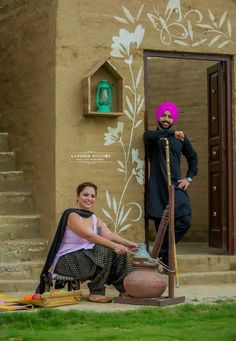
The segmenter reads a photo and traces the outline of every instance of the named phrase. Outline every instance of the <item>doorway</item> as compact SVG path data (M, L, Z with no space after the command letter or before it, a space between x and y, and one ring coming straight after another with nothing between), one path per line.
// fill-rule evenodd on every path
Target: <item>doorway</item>
M144 77L145 91L145 130L151 130L156 129L155 108L159 103L169 100L174 102L178 105L180 112L177 128L184 131L192 143L198 154L199 160L199 168L198 175L194 178L189 190L193 211L192 226L182 241L189 242L203 242L212 247L217 248L228 254L233 254L233 207L232 176L232 123L231 100L231 58L227 56L165 52L145 51L144 56L145 73ZM146 243L149 243L154 226L151 221L145 220L145 235ZM147 188L149 168L147 157L145 163L145 193ZM186 164L182 161L182 176L184 177L186 170Z

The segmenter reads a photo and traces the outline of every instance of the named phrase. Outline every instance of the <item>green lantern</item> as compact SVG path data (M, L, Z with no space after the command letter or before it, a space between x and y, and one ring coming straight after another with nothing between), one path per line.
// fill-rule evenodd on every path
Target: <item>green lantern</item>
M96 98L96 104L98 108L97 112L108 112L112 111L110 109L112 105L112 89L111 84L109 84L107 80L102 80L98 83L97 87Z

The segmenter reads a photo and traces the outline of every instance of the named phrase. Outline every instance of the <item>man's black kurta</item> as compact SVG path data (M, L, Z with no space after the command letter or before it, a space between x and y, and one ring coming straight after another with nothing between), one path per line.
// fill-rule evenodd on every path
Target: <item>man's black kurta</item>
M197 153L196 153L187 137L185 137L183 142L174 137L175 131L170 129L164 130L158 129L154 131L146 131L144 134L144 142L150 165L150 174L146 204L146 215L150 218L161 218L163 211L168 203L168 183L166 166L165 141L160 138L168 138L169 142L170 158L170 163L171 181L174 186L175 184L175 218L191 214L191 207L189 197L186 190L178 188L178 182L181 178L181 171L180 166L181 158L181 154L183 154L187 160L188 166L186 177L192 177L197 174L197 166L198 162Z

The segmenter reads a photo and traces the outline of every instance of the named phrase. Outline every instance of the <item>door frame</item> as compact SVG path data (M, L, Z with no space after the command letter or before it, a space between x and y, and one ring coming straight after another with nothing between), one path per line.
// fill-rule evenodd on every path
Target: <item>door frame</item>
M144 58L144 83L145 105L144 123L145 131L148 129L148 110L149 106L148 99L148 57L183 59L195 60L214 61L223 63L225 72L224 71L225 83L225 110L224 115L225 131L228 131L225 135L225 141L226 173L227 180L226 187L226 215L227 237L226 243L227 253L230 255L234 254L234 242L233 238L234 232L234 214L233 210L234 206L233 189L233 144L232 121L232 57L227 55L204 54L198 53L175 52L167 51L162 51L144 50L143 56ZM146 204L147 183L148 175L148 162L146 154L145 156L145 197L144 199ZM145 240L148 246L149 242L148 220L145 218Z

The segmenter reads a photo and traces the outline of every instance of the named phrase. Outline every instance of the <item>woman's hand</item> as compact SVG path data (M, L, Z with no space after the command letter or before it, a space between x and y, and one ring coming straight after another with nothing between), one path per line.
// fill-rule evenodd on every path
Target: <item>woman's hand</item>
M127 253L128 249L126 246L120 244L114 243L112 244L114 244L113 247L114 252L120 255Z
M127 247L133 251L136 251L138 248L138 244L130 241L127 242Z

